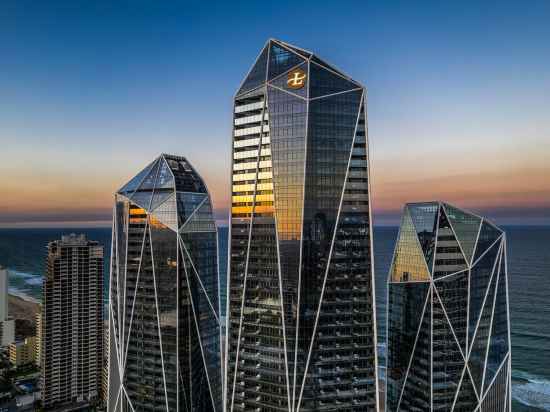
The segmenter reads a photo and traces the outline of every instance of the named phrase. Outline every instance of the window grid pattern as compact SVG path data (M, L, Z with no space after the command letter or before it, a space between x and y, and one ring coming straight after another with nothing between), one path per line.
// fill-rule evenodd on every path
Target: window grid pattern
M378 407L374 289L372 273L371 229L365 95L363 87L332 68L310 53L275 40L269 40L243 84L255 83L257 73L266 73L263 84L248 90L240 89L235 98L234 115L231 216L225 395L227 411L376 411ZM302 88L288 87L293 70L301 76L306 75Z
M435 239L434 245L422 245L423 256L431 274L425 279L406 279L394 276L394 267L390 271L388 282L388 352L386 386L386 405L388 411L408 410L493 412L510 410L511 368L510 338L508 304L508 277L506 269L506 240L503 232L486 220L442 202L431 202L420 204L408 204L405 208L401 232L410 230L409 216L417 234L417 241L408 243L416 252L426 239ZM406 244L397 244L394 254L394 264L399 261L399 254L410 254Z
M222 411L221 333L218 295L217 234L208 193L201 178L184 158L163 154L115 194L113 230L113 246L109 306L109 365L107 410L115 412L140 411Z

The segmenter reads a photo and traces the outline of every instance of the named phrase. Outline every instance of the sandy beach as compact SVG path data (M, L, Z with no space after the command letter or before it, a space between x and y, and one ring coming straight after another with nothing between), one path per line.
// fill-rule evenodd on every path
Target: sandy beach
M40 305L36 302L34 302L28 299L23 299L22 297L11 294L9 294L8 303L8 312L10 317L16 319L26 319L31 321L34 323L36 314L39 310Z

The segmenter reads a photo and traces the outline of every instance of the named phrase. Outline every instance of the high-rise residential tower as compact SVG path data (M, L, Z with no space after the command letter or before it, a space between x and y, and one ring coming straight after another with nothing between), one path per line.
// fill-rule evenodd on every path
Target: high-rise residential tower
M8 314L8 299L9 277L8 270L0 266L0 346L7 346L14 342L15 338L15 322L13 319L9 319Z
M387 396L386 407L388 412L405 411L511 412L511 365L507 267L506 262L506 240L504 232L485 219L442 202L410 203L405 207L388 280L388 323Z
M0 265L0 321L5 321L8 317L8 298L9 276L8 271Z
M103 347L102 329L103 321L103 276L104 272L103 247L96 241L88 240L85 235L63 235L61 240L50 242L48 248L46 271L43 281L42 310L39 335L41 347L40 354L42 402L45 410L68 405L72 406L97 402L101 388L102 355Z
M115 193L109 309L109 340L108 411L132 412L145 411L221 411L222 381L221 367L217 251L217 233L209 194L203 180L184 157L162 154Z
M232 201L230 235L225 403L228 411L377 411L378 396L371 216L369 198L369 166L366 119L366 92L363 86L310 52L276 40L269 40L260 53L235 96L232 147Z
M39 310L35 315L35 324L36 334L35 349L35 353L34 357L37 365L39 368L41 365L41 351L42 347L41 343L42 337L42 307L40 304ZM103 344L103 349L105 348L105 344Z

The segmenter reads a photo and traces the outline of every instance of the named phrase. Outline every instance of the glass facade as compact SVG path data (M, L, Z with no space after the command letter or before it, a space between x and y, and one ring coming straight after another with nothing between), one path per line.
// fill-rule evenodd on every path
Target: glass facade
M209 194L201 178L184 158L163 154L148 166L115 194L109 310L109 378L108 411L222 411L221 335L218 296L217 235Z
M372 233L369 196L369 167L366 116L366 95L363 86L333 68L309 52L276 40L269 40L235 96L234 109L231 222L227 322L225 400L227 411L378 411L377 371L374 290L372 267Z
M386 405L387 411L454 411L469 412L480 411L495 412L510 411L511 363L508 300L508 280L506 268L506 240L503 232L486 220L447 204L439 202L406 204L388 280L388 325L387 386Z

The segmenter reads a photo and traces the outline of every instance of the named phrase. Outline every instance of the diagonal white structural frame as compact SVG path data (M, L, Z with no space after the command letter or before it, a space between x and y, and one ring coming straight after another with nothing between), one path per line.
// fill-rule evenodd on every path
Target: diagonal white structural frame
M248 267L248 263L250 252L251 233L254 222L254 211L249 221L249 232L242 294L241 299L236 356L232 388L228 386L229 380L226 378L224 382L224 403L228 408L230 412L233 410L239 362L240 347L242 327L242 319L246 296ZM309 61L308 70L312 63L336 75L357 85L357 87L352 89L316 97L310 100L318 99L355 91L362 90L362 86L352 79L342 75L328 67L319 64L311 60L312 55L308 58L297 54L284 43L276 41L275 43L280 46L299 56L303 61L295 66L300 66ZM263 87L271 87L293 96L304 99L307 105L309 105L309 93L306 99L301 96L296 95L280 88L272 84L273 81L283 76L287 71L268 81L266 81L243 92L239 93L248 76L257 63L265 48L270 45L271 40L269 40L257 57L254 63L241 83L235 97L246 94ZM300 391L300 396L298 400L298 405L295 405L297 384L296 371L297 363L295 359L294 368L292 390L292 400L289 400L289 411L298 411L302 396L305 382L305 374ZM334 235L336 234L342 202L346 186L347 176L349 169L350 161L346 170L346 177L343 183L342 194L340 200L334 232L329 255L329 262L332 255L332 251L334 244ZM283 342L285 346L285 362L287 382L287 393L290 397L290 390L288 386L289 379L288 370L286 325L283 309L282 313L283 319ZM261 148L262 138L259 139L258 155L256 173L256 178L254 182L253 211L255 207L257 190L259 159ZM229 331L231 323L230 320L230 296L229 291L232 285L228 285L226 314L227 330ZM358 109L365 111L365 135L366 133L366 92L363 88L363 92ZM374 289L373 256L371 252L371 284L373 296L374 296ZM357 128L357 123L360 117L360 112L358 113L352 144L350 148L350 160L353 150L353 143L355 139ZM303 232L300 241L300 251L299 280L301 275L302 244L303 236ZM229 361L229 345L226 345L226 371L228 371ZM374 347L375 368L377 368L376 337L375 331ZM312 348L310 344L310 349L308 353L306 371L309 366ZM376 404L378 410L378 381L376 378ZM282 290L282 278L280 274L279 278L281 299L283 299ZM326 279L330 263L327 263L327 268L324 279L323 286L323 290L326 283ZM267 95L264 100L264 105L262 111L262 116L264 116L267 99ZM230 267L231 251L228 255L228 273L230 273ZM296 329L296 335L298 335L299 329L299 312L298 314ZM268 48L266 62L266 66L269 66L269 58L270 48ZM370 169L368 171L369 198L370 198ZM368 147L366 150L366 158L367 166L369 166ZM315 328L316 330L319 318L319 311L317 311ZM322 304L322 296L319 303L319 310ZM306 166L307 158L304 162L304 173ZM231 225L228 233L231 239ZM314 343L315 335L315 331L311 343ZM376 319L374 317L373 322L376 328ZM373 318L375 315L375 308L373 308ZM306 146L307 144L307 128L306 130ZM371 211L371 205L369 201L369 211ZM370 231L372 234L372 225L370 224ZM231 158L231 164L233 164L233 155ZM268 70L266 70L266 79L268 75ZM372 235L370 239L372 249ZM298 338L294 343L298 345ZM229 283L232 277L228 276ZM309 122L306 121L306 129ZM234 184L231 178L230 184ZM372 220L372 212L369 215ZM300 296L300 292L298 292L298 300ZM377 370L375 370L375 376L377 376ZM303 218L303 207L302 209L302 220ZM231 248L231 241L228 246ZM231 221L231 211L229 215ZM297 356L296 350L294 355Z
M467 374L479 403L476 410L480 410L482 402L488 393L504 365L508 365L505 401L510 405L511 399L508 393L511 381L510 372L510 323L509 315L507 316L508 326L508 351L494 376L485 389L485 380L488 358L488 354L490 347L493 322L497 296L500 284L499 280L501 275L505 275L505 287L506 299L508 307L507 313L509 314L508 287L507 270L503 274L500 267L507 264L505 254L505 235L501 233L475 260L475 255L476 247L472 252L472 256L470 262L466 260L468 268L445 276L437 279L430 276L430 290L435 291L438 300L443 310L448 325L453 335L455 341L465 362L453 401L451 411L453 411L456 404L465 375ZM492 281L496 271L497 280L493 287L495 291L491 308L491 318L485 351L481 394L478 394L469 369L469 362L472 350L468 345L469 338L467 329L466 334L467 348L466 346L466 353L463 352L447 312L436 285L441 280L466 272L470 273L472 269L499 242L498 249L492 269L489 281L485 290L480 312L478 316L472 339L472 343L476 340L478 331L489 293L492 288ZM404 390L407 380L419 334L425 314L427 299L424 306L414 345L399 399L398 401L397 410L399 410ZM479 228L476 237L476 246L478 243L480 234L484 219L480 218ZM469 318L470 285L468 281L468 316ZM461 247L451 222L449 222L453 233L460 247ZM396 248L394 251L391 267L395 259ZM437 247L437 225L435 247ZM388 320L387 321L386 330L389 331ZM512 407L507 405L508 411ZM433 393L431 397L433 403ZM430 294L428 290L428 299ZM435 258L433 263L435 266Z
M115 284L109 281L109 322L111 323L113 332L110 336L113 340L115 351L116 368L120 382L116 392L116 399L114 409L122 408L123 396L133 412L134 408L124 385L124 380L127 355L132 327L136 300L146 239L148 233L150 241L149 245L151 254L155 305L157 316L157 327L159 340L166 407L169 411L164 361L164 350L162 342L157 291L157 286L151 230L149 223L149 216L154 215L151 206L156 190L157 177L166 161L162 155L155 161L151 163L130 196L126 193L115 195L127 199L128 204L132 204L143 209L143 206L136 204L132 199L133 194L140 188L142 183L155 170L154 183L149 200L149 207L144 207L147 217L141 243L140 259L138 264L137 277L128 325L126 325L126 305L121 309L121 292L124 292L123 300L125 303L127 290L126 286L128 249L128 227L129 219L126 217L124 257L119 254L119 225L116 204L113 210L113 224L112 231L114 240L111 245L111 271L113 267L113 259L116 259L115 276L116 274ZM219 319L205 290L200 277L197 273L200 285L205 294L219 326ZM117 292L116 306L117 315L116 317L112 299L111 300L113 285ZM120 259L124 258L124 279L121 278L122 271L120 267ZM109 371L108 380L109 393L115 395L111 389L111 375ZM207 192L199 206L203 205L210 197ZM189 218L197 212L198 208L195 208ZM163 205L169 197L156 206ZM169 167L168 167L173 179L175 178ZM186 250L192 265L193 261ZM213 394L210 389L210 395L213 401ZM109 356L109 366L111 363L111 356ZM128 326L128 330L126 334L126 326ZM211 384L208 378L209 387Z
M324 276L321 294L319 298L319 302L311 340L310 347L307 358L299 397L296 409L296 411L299 411L305 385L307 378L307 373L314 344L321 309L328 275L330 268L331 259L339 223L341 210L346 189L349 172L357 130L359 119L361 114L361 110L364 92L361 97L354 131L350 147L350 152L344 180L342 186L342 190L339 203L331 244Z

